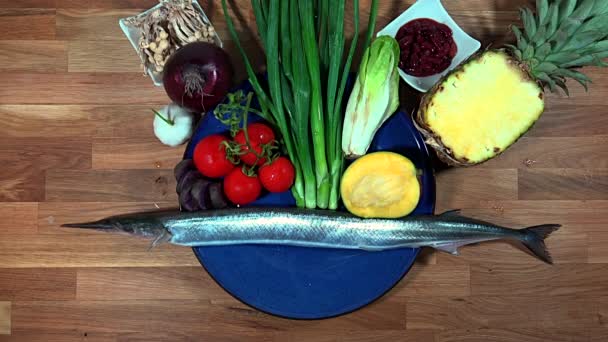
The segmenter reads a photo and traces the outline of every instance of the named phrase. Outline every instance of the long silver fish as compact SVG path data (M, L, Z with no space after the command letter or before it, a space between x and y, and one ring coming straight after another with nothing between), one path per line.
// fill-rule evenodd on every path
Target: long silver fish
M544 239L561 226L556 224L540 225L519 230L506 228L482 221L461 216L457 210L438 215L412 216L400 219L362 219L343 212L289 208L242 208L238 209L210 210L190 213L182 212L154 212L115 216L93 222L62 225L63 227L93 229L114 232L120 232L154 239L153 245L163 242L186 246L202 246L252 244L277 244L308 247L352 249L375 251L408 247L430 247L454 254L458 254L458 248L465 245L486 241L503 239L522 242L537 258L552 264L551 257L545 246Z

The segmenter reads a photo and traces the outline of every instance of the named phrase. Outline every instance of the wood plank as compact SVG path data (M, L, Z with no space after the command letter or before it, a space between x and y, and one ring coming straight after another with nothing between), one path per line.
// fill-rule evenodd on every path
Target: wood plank
M13 329L43 329L47 331L59 330L66 326L83 331L93 332L122 333L145 331L149 333L176 331L186 333L199 331L240 333L314 330L319 332L341 330L361 331L380 330L398 330L403 328L405 321L403 299L397 298L388 298L352 314L328 320L312 321L296 321L277 318L254 310L234 300L224 301L188 300L157 300L87 301L54 301L14 302L12 309Z
M130 44L118 44L114 41L92 40L78 40L69 42L68 57L68 72L124 72L143 73L143 69L136 51L132 48Z
M66 327L63 330L51 331L39 329L13 329L10 336L8 336L4 339L0 335L0 342L30 342L34 341L55 342L81 342L85 341L102 342L115 342L120 341L118 334L108 333L87 332L85 331L71 330ZM130 340L122 340L125 341L132 341Z
M119 44L130 46L130 44L120 28L118 24L119 19L137 14L143 10L139 9L121 9L117 10L111 9L58 9L56 21L57 31L57 39L64 40L80 40L89 41L106 40L115 41Z
M275 333L266 331L261 332L255 331L245 331L247 332L223 330L225 331L207 331L185 332L176 332L172 331L151 333L146 331L133 333L123 333L117 334L117 341L122 342L190 342L197 341L230 342L250 341L255 342L279 342L274 339Z
M186 332L176 331L150 332L146 331L115 333L96 332L92 331L73 329L71 330L65 327L61 330L25 329L13 329L10 336L6 336L5 340L0 335L0 342L30 342L34 341L55 342L81 342L85 341L90 342L185 342L202 341L225 342L238 342L242 341L255 342L280 342L274 339L275 334L271 332L258 332L210 331Z
M393 330L371 331L358 331L354 332L348 331L330 331L319 334L320 332L312 331L277 333L274 341L279 342L306 342L310 341L321 342L385 342L383 341L400 342L416 341L425 342L434 342L434 331L426 330L409 330Z
M436 264L436 256L439 252L435 250L430 248L423 248L420 252L417 257L414 265L432 265Z
M86 268L78 269L77 292L77 300L98 300L102 301L111 298L115 300L131 300L152 299L157 300L166 299L191 300L231 299L232 297L219 286L207 273L201 266L194 267L130 268Z
M461 207L463 209L494 209L497 213L501 213L507 210L517 210L522 209L521 214L525 214L525 210L528 209L534 212L538 212L540 210L553 210L557 213L563 213L563 211L558 211L557 209L587 210L592 213L591 209L608 210L608 200L545 200L547 201L539 200L483 200L475 203L475 206ZM447 210L452 208L440 208L443 210Z
M11 9L19 8L46 8L51 9L55 8L56 2L58 0L22 0L18 1L6 0L0 0L0 8L13 8Z
M587 105L583 103L562 103L558 104L553 101L549 101L545 112L530 131L525 135L528 137L586 137L598 135L608 135L608 116L600 114L607 112L608 108L605 104L599 105Z
M437 206L444 208L457 208L476 205L480 200L504 200L517 199L517 170L511 169L505 169L497 170L473 168L455 168L441 171L436 174L436 179L437 189L442 189L437 194Z
M67 71L67 47L65 42L52 40L0 40L0 71L46 72L63 72Z
M0 135L6 137L32 138L45 137L49 138L72 137L88 137L93 135L95 131L95 127L89 121L89 109L85 106L33 105L0 105L0 120L4 123L0 127Z
M567 199L584 200L604 200L608 199L608 169L518 169L519 181L518 186L519 194L519 198L525 200L563 200Z
M37 220L36 220L38 209L38 203L4 203L0 203L0 217L3 217L0 221L0 236L4 236L9 237L15 234L34 234L37 230Z
M26 164L30 167L40 170L45 170L55 168L67 168L80 170L91 168L91 155L92 145L89 137L69 138L65 138L60 140L43 137L37 138L10 138L0 137L0 159L7 163L14 163L20 165ZM5 165L4 168L9 168L13 165Z
M608 264L608 234L606 234L604 229L604 232L593 232L589 234L588 242L589 258L589 263L595 263Z
M38 73L3 73L5 82L0 83L0 103L7 104L122 104L132 105L134 104L163 105L169 101L162 87L155 87L150 80L139 73L70 73L60 74Z
M62 167L75 169L86 169L91 167L91 142L84 138L67 138L61 141L47 138L0 138L0 159L6 163L0 172L0 201L16 201L27 202L40 201L44 199L44 174L45 170Z
M49 170L46 174L46 200L58 202L82 201L89 202L120 201L125 202L148 201L177 201L177 195L175 191L176 183L172 171L168 170L69 170Z
M55 0L57 8L93 9L145 9L150 8L158 4L158 0Z
M391 296L419 297L428 296L468 296L470 293L470 271L467 265L450 266L434 265L423 265L416 263L403 280L398 283L390 293Z
M504 329L515 328L537 328L541 329L556 328L584 329L598 327L597 316L602 305L608 304L608 297L589 296L585 297L567 296L557 298L552 296L515 296L511 294L504 294L496 293L492 296L456 297L452 298L442 297L433 298L429 297L409 298L406 304L407 310L407 329L437 329L442 330L467 328L472 329L500 327Z
M43 202L38 204L38 213L37 217L38 233L43 234L82 234L86 235L90 234L97 235L99 232L84 230L77 231L61 228L61 224L72 222L87 222L101 219L105 217L136 212L162 210L176 208L178 202L79 202L77 206L72 202Z
M12 8L4 9L0 8L0 32L10 33L4 36L3 39L14 40L51 40L56 38L55 22L56 16L55 9L31 8L22 8L24 9Z
M120 138L98 138L93 140L93 157L92 161L93 169L101 170L108 169L167 169L172 170L177 163L183 159L183 153L184 147L175 148L166 146L161 143L151 135L148 139L144 139L136 137Z
M546 138L524 137L501 155L479 166L483 168L509 168L517 165L521 168L562 168L585 169L599 169L608 168L608 149L604 148L608 143L608 136L590 136L592 137Z
M485 265L471 265L471 295L476 296L488 296L495 295L507 288L510 296L562 296L574 297L578 295L593 296L603 296L608 290L608 264L581 264L551 265L518 265L485 263Z
M119 106L93 106L86 108L90 113L90 118L95 130L94 135L97 138L102 138L139 137L147 140L154 136L153 129L153 125L154 115L150 109L151 105L121 105Z
M202 341L225 342L238 342L242 341L255 342L280 342L274 338L275 334L271 332L257 332L253 331L245 332L223 331L211 331L179 332L175 331L155 332L151 333L146 331L117 333L109 333L74 330L65 330L50 331L38 329L13 329L12 333L4 339L0 335L0 342L30 342L34 341L55 342L81 342L85 341L98 342L185 342Z
M608 223L608 219L602 210L602 207L596 207L590 206L589 208L573 207L561 207L557 206L553 208L549 207L544 207L525 209L503 209L499 211L492 209L465 209L463 214L497 223L508 227L521 228L536 225L551 223L556 223L564 225L558 232L554 233L547 241L554 237L556 238L563 234L579 234L583 233L604 231Z
M0 335L9 335L11 332L11 302L4 301L0 301Z
M513 40L509 27L519 23L519 12L511 11L479 10L469 7L470 10L462 9L451 11L450 14L457 24L463 28L468 34L481 42L483 46L500 46L505 43Z
M44 200L44 189L45 183L44 174L37 169L32 168L27 165L13 165L12 167L0 170L0 201L7 202L34 202Z
M492 327L491 328L473 329L454 329L438 332L435 342L485 342L489 341L496 342L519 342L523 341L530 342L596 342L605 341L608 337L608 330L604 327L598 327L582 329L553 328L549 329L527 328L508 329Z
M0 128L0 135L6 137L36 138L40 137L55 138L70 137L125 138L144 138L148 140L155 136L152 129L154 116L150 109L151 105L21 105L17 104L11 105L0 105L0 119L4 123Z
M42 234L35 237L29 236L14 236L12 240L0 239L0 268L35 268L58 267L153 267L176 266L196 266L200 265L190 248L168 245L163 245L150 250L150 241L127 236L99 233L95 236L78 234L71 235Z
M9 300L13 301L20 300L72 300L76 298L76 270L65 268L32 268L26 269L4 268L0 270L0 298L4 300Z

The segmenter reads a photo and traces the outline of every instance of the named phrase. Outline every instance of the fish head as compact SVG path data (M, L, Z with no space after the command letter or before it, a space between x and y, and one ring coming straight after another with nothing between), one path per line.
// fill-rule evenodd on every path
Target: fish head
M62 227L69 228L88 229L112 233L117 233L148 238L155 238L167 232L167 230L160 221L149 215L136 214L134 215L122 215L110 217L96 221L89 222L64 224Z

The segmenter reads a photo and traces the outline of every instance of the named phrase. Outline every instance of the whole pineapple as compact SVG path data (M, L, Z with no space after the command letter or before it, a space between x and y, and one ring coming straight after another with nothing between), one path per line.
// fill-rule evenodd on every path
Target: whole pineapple
M584 66L608 66L603 61L608 55L608 0L537 0L535 15L529 8L521 9L523 28L511 27L517 41L516 46L508 45L503 49L485 51L471 58L449 74L424 96L419 110L415 116L415 121L430 146L436 150L440 158L451 165L464 166L479 164L496 156L514 143L533 126L544 110L544 88L554 92L559 88L568 94L566 79L574 79L586 88L590 78L576 70Z

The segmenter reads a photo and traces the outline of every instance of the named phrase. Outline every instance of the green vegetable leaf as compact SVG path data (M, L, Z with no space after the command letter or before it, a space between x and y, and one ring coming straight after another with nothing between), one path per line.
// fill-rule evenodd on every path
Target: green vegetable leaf
M556 84L561 88L568 97L570 96L569 90L566 84L563 80L559 79L555 79Z
M584 66L593 65L593 64L595 60L593 55L586 55L580 57L576 59L570 60L569 62L565 62L560 65L563 68L581 67Z
M580 53L582 54L587 54L600 53L608 51L608 40L604 40L594 43L593 45L586 48Z
M535 67L534 66L534 71L537 72L541 72L549 74L553 73L554 71L558 69L558 65L557 67L555 64L548 62L543 62L541 63Z
M254 11L256 22L262 45L265 49L267 48L266 44L267 26L266 15L262 9L262 0L252 0L252 6Z
M549 5L548 0L536 0L536 4L537 12L539 20L539 26L543 26L546 25L549 19L548 13L549 11Z
M550 37L554 34L559 26L559 6L557 2L555 2L551 4L549 12L549 22L547 28L547 36Z
M524 9L520 9L521 17L524 24L525 33L529 41L533 41L533 37L535 36L537 29L536 23L535 20L534 15L530 9L528 8L522 8Z
M573 36L571 40L562 49L569 50L576 50L588 47L592 44L605 36L606 32L596 31L590 31L584 32Z
M608 13L608 1L596 1L594 7L591 12L597 15L605 14Z
M570 17L576 20L580 20L582 22L586 20L592 13L591 11L595 5L596 0L582 0L580 4L576 9L571 15ZM606 1L604 0L598 0L601 1Z
M518 60L522 60L523 56L521 51L516 46L509 44L505 44L505 47L509 48L513 54Z
M551 92L555 92L556 86L556 82L550 77L545 73L542 72L534 74L535 77L543 82L544 82L544 84L548 85L551 91Z
M538 48L535 55L537 59L542 60L544 60L551 51L551 45L548 41Z
M554 53L545 58L546 61L555 63L559 65L578 59L581 55L579 53L571 51L566 51L562 52Z
M544 44L546 40L546 28L545 26L541 26L537 31L537 32L532 41L537 48Z
M559 68L561 69L554 71L554 75L562 76L574 79L589 82L592 80L589 77L582 73L577 71L563 68Z
M577 4L577 0L562 0L559 12L560 13L559 17L559 21L562 22L571 15L574 10L575 9Z
M343 149L345 153L351 155L362 155L366 153L376 131L395 111L399 105L398 86L399 82L398 65L400 51L397 41L389 36L381 36L376 39L365 52L359 69L359 73L348 103L344 123Z
M591 81L589 77L582 73L574 70L566 69L563 68L558 70L554 71L554 75L567 77L573 79L579 83L584 87L587 92L588 89L588 83L592 82Z
M511 26L512 31L514 34L517 40L517 45L520 51L521 50L522 51L526 49L528 45L528 44L523 35L521 31L518 27L513 25L514 26Z
M525 51L524 49L523 56L523 60L527 60L531 59L534 55L535 50L533 45L529 45Z
M602 15L596 15L591 18L582 25L581 26L578 31L580 32L595 31L600 31L604 33L604 37L608 35L608 14L604 14Z

